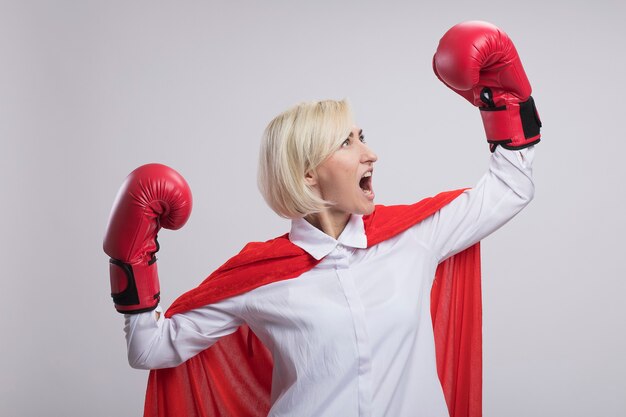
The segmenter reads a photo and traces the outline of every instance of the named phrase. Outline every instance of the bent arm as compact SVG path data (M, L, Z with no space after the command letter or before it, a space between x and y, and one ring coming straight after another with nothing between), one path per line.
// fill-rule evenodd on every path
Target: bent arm
M439 262L463 250L484 238L505 224L524 208L534 197L534 183L532 177L532 164L534 157L534 146L525 149L512 151L498 147L491 157L488 172L482 177L474 188L466 190L452 202L415 227L416 238L432 249Z
M235 332L243 322L238 313L243 298L239 296L227 299L220 302L166 318L157 309L157 315L153 312L131 315L125 315L125 330L129 363L133 368L142 369L153 369L173 367L182 363L214 344L221 337Z

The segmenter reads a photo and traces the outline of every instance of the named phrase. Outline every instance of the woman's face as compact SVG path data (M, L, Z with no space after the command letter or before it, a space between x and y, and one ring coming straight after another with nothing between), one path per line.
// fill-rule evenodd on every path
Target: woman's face
M336 203L328 210L335 212L362 214L370 214L374 209L374 193L372 185L373 164L377 159L376 154L372 152L366 144L361 129L354 126L349 136L336 151L313 171L307 173L306 178L307 182L316 189L324 200Z

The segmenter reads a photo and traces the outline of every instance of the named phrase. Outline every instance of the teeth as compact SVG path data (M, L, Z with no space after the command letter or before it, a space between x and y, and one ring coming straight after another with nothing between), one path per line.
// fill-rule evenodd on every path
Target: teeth
M370 171L366 171L361 178L360 183L359 185L363 185L363 187L361 187L362 192L367 196L371 195L373 193L371 189L371 180L367 180L372 176L372 172Z

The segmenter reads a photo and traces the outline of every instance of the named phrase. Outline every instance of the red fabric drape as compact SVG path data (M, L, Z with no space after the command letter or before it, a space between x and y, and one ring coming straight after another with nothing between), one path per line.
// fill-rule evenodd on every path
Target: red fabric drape
M269 412L272 368L272 355L247 326L242 326L234 333L221 339L214 345L177 367L150 371L143 417L264 417ZM478 244L443 262L438 268L431 295L438 370L451 417L481 417L481 383L482 377L480 273ZM290 242L287 235L266 242L248 244L243 250L208 277L200 286L178 298L166 313L167 317L229 297L240 294L269 283L294 278L313 268L318 262L304 251ZM431 215L458 196L463 189L439 194L412 205L400 206L377 206L373 214L363 218L369 247L394 236Z
M435 341L438 373L443 389L451 417L482 417L482 312L480 256L480 245L478 243L445 261L438 266L431 292L431 312Z
M178 367L155 370L150 372L144 412L144 416L175 417L254 417L267 416L270 406L270 394L273 360L270 352L250 330L245 324L234 333L224 337L208 349L193 357Z

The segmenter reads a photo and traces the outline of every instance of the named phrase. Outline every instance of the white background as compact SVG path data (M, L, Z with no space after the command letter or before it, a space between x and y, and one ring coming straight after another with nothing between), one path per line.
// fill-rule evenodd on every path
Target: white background
M256 189L257 154L262 130L273 116L299 101L349 97L369 143L379 156L374 183L378 204L409 203L447 189L472 186L485 171L489 155L478 111L439 82L431 71L431 59L441 35L451 26L465 20L479 19L494 22L512 37L523 60L544 125L542 143L537 146L535 201L513 221L483 242L484 352L484 416L625 416L626 403L624 235L626 231L624 184L624 77L626 73L626 7L623 1L365 1L45 1L7 0L0 2L0 219L0 416L140 416L147 373L127 366L121 315L115 312L109 295L108 258L100 248L111 205L119 186L131 170L147 162L164 162L184 174L194 193L194 211L188 224L178 232L162 231L159 264L164 306L195 285L250 240L265 240L288 231L288 222L269 211Z

